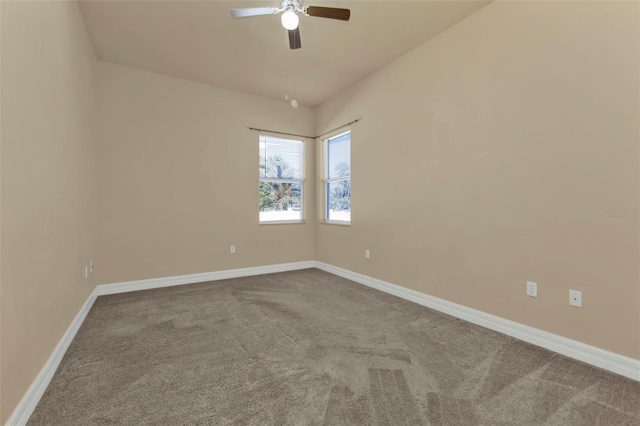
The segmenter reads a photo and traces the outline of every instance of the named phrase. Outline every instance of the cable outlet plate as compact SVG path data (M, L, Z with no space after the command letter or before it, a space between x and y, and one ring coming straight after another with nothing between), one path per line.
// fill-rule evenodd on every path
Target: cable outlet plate
M578 307L582 307L582 293L581 291L573 290L569 290L569 304L572 306Z

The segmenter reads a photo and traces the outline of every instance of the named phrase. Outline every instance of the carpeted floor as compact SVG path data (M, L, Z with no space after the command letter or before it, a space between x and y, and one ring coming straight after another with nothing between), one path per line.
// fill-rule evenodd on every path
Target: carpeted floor
M607 425L640 425L640 383L629 380L315 269L99 297L31 418L29 425L101 425L105 424L148 425L334 425L359 424L408 425Z

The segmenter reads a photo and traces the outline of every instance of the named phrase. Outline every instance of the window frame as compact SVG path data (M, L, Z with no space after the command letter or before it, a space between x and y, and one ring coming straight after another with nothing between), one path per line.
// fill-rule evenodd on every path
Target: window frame
M270 178L259 176L258 183L258 225L296 224L305 223L305 192L306 170L306 146L305 139L286 137L279 135L273 135L260 133L258 140L258 155L259 173L260 171L260 144L264 138L266 143L267 139L271 138L300 143L302 147L301 154L301 165L300 178L283 179L281 178ZM264 221L260 219L260 185L262 182L300 184L300 219ZM267 160L265 157L265 166Z
M349 180L349 187L351 188L352 179L351 166L351 129L331 135L323 140L324 146L323 148L324 152L324 171L323 184L324 192L323 209L324 223L334 225L347 226L351 226L351 217L348 221L340 220L333 220L329 219L330 206L330 202L329 198L330 194L330 184L346 180ZM329 178L329 142L345 135L349 133L349 173L348 177L342 176L333 178ZM351 203L351 192L349 198ZM351 215L351 207L349 211Z

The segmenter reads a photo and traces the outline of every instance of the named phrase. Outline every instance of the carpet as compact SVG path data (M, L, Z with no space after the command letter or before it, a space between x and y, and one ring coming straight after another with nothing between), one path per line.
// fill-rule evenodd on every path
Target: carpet
M591 425L640 425L640 383L639 383L316 269L303 270L99 297L68 350L48 388L31 417L28 425L349 425Z

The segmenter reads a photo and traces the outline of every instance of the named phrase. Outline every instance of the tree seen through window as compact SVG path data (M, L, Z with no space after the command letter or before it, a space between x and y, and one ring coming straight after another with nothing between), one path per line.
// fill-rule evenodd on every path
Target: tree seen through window
M297 221L302 220L302 171L303 163L302 159L303 151L301 141L290 140L263 136L260 140L260 155L259 170L260 174L259 191L259 206L260 222L289 221Z

